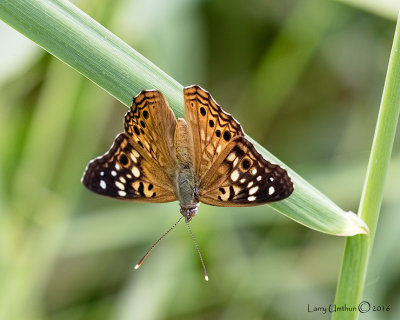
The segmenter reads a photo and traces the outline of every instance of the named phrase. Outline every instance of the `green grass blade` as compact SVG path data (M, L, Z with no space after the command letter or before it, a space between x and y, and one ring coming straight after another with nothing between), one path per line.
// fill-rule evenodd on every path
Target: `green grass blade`
M68 1L28 0L2 0L0 4L0 18L11 26L31 39L46 50L90 79L126 105L130 104L133 96L143 89L155 88L161 91L166 97L177 116L183 116L183 97L181 85L106 29L84 13ZM337 235L352 235L367 232L367 228L361 219L354 214L346 212L323 195L304 180L292 170L288 170L296 187L293 195L286 200L270 205L275 209L302 224L319 231ZM262 147L256 144L260 152L268 159L276 163L283 164Z
M340 307L345 305L350 306L357 306L361 300L364 286L369 258L373 244L382 200L384 186L391 156L400 110L400 19L398 19L383 94L374 138L369 161L366 178L358 214L368 225L370 232L368 236L358 235L347 239L345 249L343 261L336 294L335 304ZM358 316L358 311L353 312L339 312L333 314L333 319L356 319Z
M0 3L0 18L56 57L69 65L107 91L126 105L130 105L133 95L145 88L156 88L162 91L173 105L180 105L182 101L182 85L169 76L109 31L68 1L26 0L7 0Z

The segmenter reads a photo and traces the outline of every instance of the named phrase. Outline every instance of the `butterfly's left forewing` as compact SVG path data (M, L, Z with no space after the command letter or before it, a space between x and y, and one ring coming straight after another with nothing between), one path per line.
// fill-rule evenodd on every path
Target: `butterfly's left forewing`
M257 151L251 142L246 139L239 123L230 115L224 112L211 96L210 94L198 86L193 86L184 89L186 119L193 139L195 159L196 176L198 180L198 194L200 201L211 205L222 206L252 206L284 199L292 193L293 185L286 171L281 167L266 160Z
M281 200L289 196L293 190L293 185L286 171L278 165L272 163L266 160L257 151L252 144L244 137L237 137L228 144L226 148L206 174L201 182L200 195L200 201L211 205L222 206L253 206L275 201Z

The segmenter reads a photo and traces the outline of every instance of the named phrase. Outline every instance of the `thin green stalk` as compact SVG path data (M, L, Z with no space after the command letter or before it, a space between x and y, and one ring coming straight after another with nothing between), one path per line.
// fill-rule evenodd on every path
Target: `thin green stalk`
M130 47L116 36L92 19L68 1L28 0L0 0L0 18L17 30L24 34L46 50L78 71L107 91L126 105L130 105L133 96L143 89L155 88L163 93L178 117L183 115L183 87L176 81ZM275 209L298 222L316 230L336 235L351 235L368 232L363 221L356 215L343 210L313 187L292 170L286 166L261 146L256 145L265 158L282 165L287 169L295 185L295 191L289 198L271 205Z
M400 15L397 24L386 79L381 104L374 138L370 156L369 163L358 214L367 224L370 231L369 235L359 235L347 238L341 272L340 273L335 302L336 306L358 307L361 301L368 263L374 240L380 210L385 182L395 136L400 109ZM353 312L346 311L333 313L332 319L357 319L359 312L358 308ZM360 305L360 312L367 310L367 305Z

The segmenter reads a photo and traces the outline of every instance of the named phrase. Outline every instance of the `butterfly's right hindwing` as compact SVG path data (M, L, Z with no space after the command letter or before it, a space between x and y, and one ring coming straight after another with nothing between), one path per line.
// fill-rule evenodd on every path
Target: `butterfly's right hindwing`
M116 198L150 202L167 202L176 200L176 193L174 181L176 162L175 153L173 145L176 120L173 113L168 104L160 92L153 90L142 91L142 92L134 98L130 111L126 113L124 125L126 132L118 135L111 149L104 155L90 162L84 174L82 181L85 186L91 190L102 195Z

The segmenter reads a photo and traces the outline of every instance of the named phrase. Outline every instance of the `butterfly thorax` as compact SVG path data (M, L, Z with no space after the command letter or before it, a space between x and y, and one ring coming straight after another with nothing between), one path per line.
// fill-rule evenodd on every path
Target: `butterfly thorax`
M197 214L199 202L197 198L197 191L194 170L194 155L193 144L185 119L178 119L175 132L175 149L177 162L176 171L176 187L178 198L181 207L180 211L188 223L191 220L193 216Z

